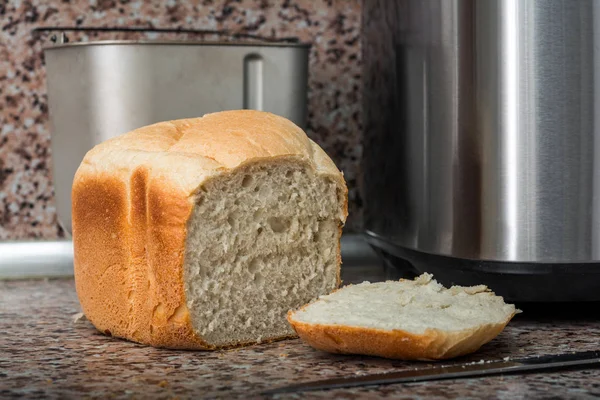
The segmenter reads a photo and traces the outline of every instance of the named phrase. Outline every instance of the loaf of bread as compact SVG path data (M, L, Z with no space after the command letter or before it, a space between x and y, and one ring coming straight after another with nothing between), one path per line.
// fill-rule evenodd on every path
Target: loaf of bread
M335 353L360 354L407 360L434 360L452 358L473 352L497 336L517 312L514 305L504 303L503 298L495 295L485 286L465 287L455 286L447 289L433 279L430 274L424 274L413 281L407 280L357 284L344 287L309 304L296 311L290 311L287 318L302 340L317 349Z
M158 347L188 349L212 349L274 340L295 335L285 318L287 312L335 289L339 283L341 228L347 216L347 189L341 173L321 148L309 139L303 131L288 120L266 112L245 110L215 113L199 118L164 122L141 128L102 143L87 153L75 176L72 193L72 215L76 288L85 316L103 333Z

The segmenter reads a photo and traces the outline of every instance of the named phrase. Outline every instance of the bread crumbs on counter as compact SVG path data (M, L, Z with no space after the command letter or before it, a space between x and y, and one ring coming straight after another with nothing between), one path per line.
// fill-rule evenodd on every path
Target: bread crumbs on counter
M489 363L493 362L494 361L490 360L487 361L483 359L478 360L480 361L474 361L466 363L460 367L465 368L466 365L473 365Z
M75 324L86 321L88 320L83 312L80 312L73 315L72 314L71 320L72 318L72 323Z
M227 353L232 353L239 352L240 350L240 348L232 348L228 349L223 349L222 352ZM248 346L245 348L250 348L258 346L255 344L253 345Z

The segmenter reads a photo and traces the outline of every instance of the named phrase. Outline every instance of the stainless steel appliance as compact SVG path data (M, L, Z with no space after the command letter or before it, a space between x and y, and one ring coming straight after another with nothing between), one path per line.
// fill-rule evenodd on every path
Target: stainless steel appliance
M71 227L71 203L70 194L74 173L87 151L100 142L133 129L160 121L198 116L217 111L243 108L265 110L289 118L301 127L305 127L307 111L308 44L282 42L155 42L99 41L55 45L45 49L54 183L58 217L64 228L69 232Z
M430 271L446 283L468 284L485 283L512 301L545 301L600 300L600 0L399 0L377 2L381 10L366 10L364 17L366 139L364 152L366 224L367 238L390 263L422 271Z

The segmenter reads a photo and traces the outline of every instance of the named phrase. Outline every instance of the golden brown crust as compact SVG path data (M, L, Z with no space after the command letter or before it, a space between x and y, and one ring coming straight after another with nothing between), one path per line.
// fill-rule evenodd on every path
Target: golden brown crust
M88 152L75 176L72 194L74 257L76 288L85 315L103 333L158 347L194 349L212 349L194 333L186 305L183 280L183 266L187 223L192 211L194 194L210 179L232 171L243 165L260 160L292 157L311 166L322 176L329 176L337 181L345 199L340 219L344 222L347 214L347 189L342 175L322 150L308 139L302 130L286 119L267 113L245 110L210 114L201 118L164 122L141 128L103 143Z
M387 330L339 325L313 324L298 321L294 319L294 311L289 311L287 319L302 340L316 349L333 353L370 355L394 359L409 360L437 360L453 358L471 353L477 350L484 344L492 340L501 332L512 317L501 323L497 324L482 325L474 329L452 332L445 332L440 330L428 329L422 334L415 334L400 330Z
M124 278L126 267L130 262L128 249L129 229L126 218L128 205L124 193L125 183L118 178L107 176L107 177L82 178L73 193L73 206L74 214L73 229L76 233L73 238L75 250L74 259L76 278L76 288L79 295L81 304L86 314L95 315L94 324L100 331L118 336L125 336L128 332L128 283ZM98 248L102 248L102 264L95 255ZM85 229L84 225L92 227L109 227L111 228ZM106 296L105 292L111 292L112 296Z

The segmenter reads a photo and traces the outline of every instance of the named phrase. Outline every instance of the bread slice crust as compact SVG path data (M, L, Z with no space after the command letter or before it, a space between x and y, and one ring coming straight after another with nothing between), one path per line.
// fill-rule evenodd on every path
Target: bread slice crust
M388 330L328 324L312 324L294 320L292 310L288 315L288 320L302 341L319 350L332 353L345 354L357 354L404 360L437 360L448 359L476 352L480 347L500 334L510 319L502 323L485 325L472 329L454 332L446 332L436 329L428 329L422 334L416 334L400 330Z
M290 121L269 113L244 110L210 114L200 118L164 122L141 128L98 145L86 155L75 176L72 192L74 259L75 282L80 303L87 318L103 333L152 346L179 349L214 349L218 347L207 344L194 330L186 303L184 284L184 270L187 224L194 206L195 194L209 181L254 163L297 162L310 166L321 176L327 176L338 183L343 200L339 216L342 225L347 215L347 189L341 173L325 153ZM262 341L278 340L286 337L272 337ZM250 343L236 343L227 347Z

